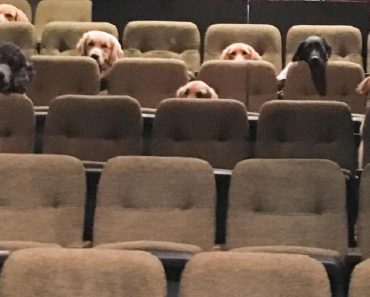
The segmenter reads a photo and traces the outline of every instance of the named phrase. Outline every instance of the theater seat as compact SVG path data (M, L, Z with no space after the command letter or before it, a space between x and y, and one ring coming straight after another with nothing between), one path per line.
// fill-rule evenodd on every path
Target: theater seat
M357 223L358 233L358 245L360 249L363 259L370 258L370 238L369 234L370 212L370 190L369 186L370 184L370 165L366 165L364 171L362 172L361 179L359 195L359 214Z
M0 40L3 42L12 42L18 46L22 49L23 53L29 56L36 54L36 40L35 29L32 24L24 23L17 23L11 22L13 23L2 23L0 27Z
M364 261L355 266L355 267L351 275L350 282L349 296L354 297L365 297L367 296L370 289L368 280L370 276L370 259L365 259Z

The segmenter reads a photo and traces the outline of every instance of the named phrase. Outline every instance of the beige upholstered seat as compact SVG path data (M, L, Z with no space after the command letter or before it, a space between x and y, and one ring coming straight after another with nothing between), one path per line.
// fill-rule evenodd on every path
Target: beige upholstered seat
M282 159L278 160L270 159L250 159L239 163L233 170L229 195L229 207L227 219L227 233L226 243L228 248L243 248L238 251L253 251L299 253L317 256L323 255L340 257L345 255L347 248L346 188L345 177L337 164L328 160L310 159Z
M225 252L210 252L200 254L193 256L183 272L181 281L180 292L180 297L193 297L191 296L206 297L243 296L258 297L281 296L304 297L330 297L330 287L328 278L324 267L317 261L306 256L300 255L289 255L260 253L256 254L247 253Z
M19 154L0 154L0 199L1 203L0 212L0 250L5 249L11 250L47 244L67 246L82 242L84 214L85 188L85 174L81 162L74 158L66 156Z
M122 296L151 297L166 297L164 270L159 260L148 253L137 251L119 251L88 249L54 249L38 248L19 251L12 254L5 264L0 278L1 296L6 297L31 297L52 296L57 297L68 296L91 297L97 296L112 297Z
M359 168L364 168L369 162L370 164L370 111L369 107L366 111L365 119L363 124L361 134L362 132L362 141L359 152L360 155L359 158L361 160Z
M207 161L215 168L221 168L232 169L238 161L251 157L251 146L249 140L249 126L245 106L236 100L216 99L167 99L159 105L153 125L151 148L151 155L168 156L174 156L195 157L203 159Z
M370 73L370 57L369 59L370 55L370 32L367 39L367 58L368 56L367 61L367 73Z
M43 0L38 3L35 13L35 18L34 23L36 28L37 38L41 40L42 33L45 25L50 22L55 21L66 21L89 22L92 20L92 2L84 0L69 1L49 0Z
M198 28L194 23L188 22L162 21L132 21L127 24L123 33L123 46L125 56L130 57L174 58L183 60L187 66L188 70L194 72L198 72L200 65L200 34Z
M25 96L20 94L14 94L10 95L0 94L0 153L32 153L34 149L35 123L33 106L31 100Z
M313 158L328 159L338 163L341 168L349 170L352 172L356 169L357 163L354 139L353 135L354 131L350 112L346 104L339 102L317 101L302 101L276 100L267 103L263 106L260 115L258 125L256 149L256 158Z
M25 0L0 0L0 4L9 4L13 5L24 12L26 15L29 21L32 22L32 9L29 1Z
M175 97L176 91L179 87L188 82L188 76L185 63L183 61L172 59L168 60L157 58L125 58L118 61L113 65L112 69L107 78L107 88L109 94L118 95L127 95L131 96L139 101L142 107L147 108L156 108L160 101L166 98Z
M56 98L51 105L45 123L43 143L43 153L62 154L71 155L82 160L95 161L105 161L112 157L120 155L142 155L142 123L140 107L136 100L126 96L101 96L65 95Z
M227 46L233 43L240 42L246 43L252 46L260 55L262 59L273 64L277 72L281 71L282 63L281 38L279 30L275 27L271 25L253 24L216 24L209 27L206 32L204 44L204 61L208 60L219 59L222 52Z
M366 260L362 262L355 266L354 270L352 272L350 282L349 296L352 297L364 297L368 296L368 293L370 289L369 285L370 269L370 259L366 259Z
M332 54L329 60L336 61L346 61L358 64L363 68L363 61L361 53L362 49L362 37L359 29L351 26L333 25L297 25L291 27L287 33L286 46L286 64L290 62L300 43L308 37L312 35L323 37L332 48Z
M181 251L195 253L203 249L210 249L214 243L215 217L215 183L212 168L205 161L189 158L143 157L117 157L108 161L103 171L99 185L94 225L94 244L102 248L161 250Z
M270 100L276 99L277 84L275 71L273 65L264 61L251 61L247 62L227 61L218 61L212 60L203 63L199 72L198 79L202 80L214 88L219 97L239 100L245 104L249 112L258 112L263 103Z
M34 26L32 24L24 23L16 23L12 22L10 23L2 23L0 27L0 38L1 42L6 41L12 42L21 48L24 53L28 56L30 56L36 53L36 38Z
M27 95L31 98L35 106L48 106L52 100L57 96L67 94L80 94L93 95L98 93L100 89L99 74L99 68L97 64L93 59L86 57L52 56L33 56L32 59L34 63L36 74L27 91Z
M364 73L362 67L354 63L343 61L327 62L326 71L326 96L320 96L315 88L310 69L306 62L299 62L293 63L288 72L285 86L284 99L291 100L318 100L341 101L349 105L352 113L365 113L366 105L366 97L358 94L355 90L364 77Z
M76 48L76 46L83 33L93 30L103 31L111 34L116 37L118 37L118 32L116 27L112 24L104 22L51 22L46 24L43 31L41 42L41 54L48 55L57 55L61 54L66 55L77 55L79 54Z

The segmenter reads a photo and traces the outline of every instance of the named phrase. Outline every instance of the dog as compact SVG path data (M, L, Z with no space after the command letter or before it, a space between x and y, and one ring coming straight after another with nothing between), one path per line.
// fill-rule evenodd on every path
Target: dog
M311 73L312 78L316 89L318 93L322 96L326 96L326 64L331 55L332 51L331 47L324 38L316 36L310 36L302 42L301 42L296 51L292 59L293 62L298 61L305 61L309 65ZM290 61L287 65L277 77L279 89L283 87L284 83L288 70L292 64Z
M11 42L4 42L0 44L0 93L17 93L24 94L28 86L32 80L35 74L34 67L32 61L26 57L18 46Z
M123 51L119 42L116 37L111 34L101 31L89 31L84 33L77 43L76 47L80 55L87 56L92 58L98 63L100 71L100 78L105 78L108 73L115 62L123 57Z
M358 94L367 96L368 95L370 94L370 76L361 81L359 85L357 86L356 91Z
M0 23L17 22L21 22L30 23L29 19L28 18L24 12L16 7L10 4L0 4Z
M260 60L262 59L258 52L251 46L247 44L243 43L233 43L225 48L222 52L221 57L222 60L234 60L238 61L251 60Z
M204 82L199 80L195 80L190 82L179 88L176 92L176 97L181 98L201 98L218 99L218 96L214 89L212 88Z

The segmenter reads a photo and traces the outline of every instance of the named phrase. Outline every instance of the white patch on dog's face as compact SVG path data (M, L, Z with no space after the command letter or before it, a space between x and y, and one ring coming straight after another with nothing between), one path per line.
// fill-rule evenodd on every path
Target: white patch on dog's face
M0 84L4 86L9 85L11 80L12 72L10 66L6 64L0 64Z

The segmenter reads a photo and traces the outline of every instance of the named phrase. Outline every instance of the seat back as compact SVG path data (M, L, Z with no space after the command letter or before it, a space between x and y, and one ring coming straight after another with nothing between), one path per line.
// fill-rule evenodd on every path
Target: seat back
M354 130L350 112L347 105L341 102L315 101L301 101L278 100L267 102L262 108L258 123L256 150L256 157L261 158L313 158L328 159L338 163L341 168L354 172L357 165L357 160L353 132L354 134Z
M369 162L370 164L370 109L367 109L364 122L362 128L362 146L360 150L360 157L362 157L361 161L362 161L360 165L364 168Z
M367 296L367 292L369 291L369 283L368 281L370 273L370 261L369 259L365 259L364 261L356 265L351 275L350 283L349 296L354 297L363 297Z
M251 156L251 150L249 140L249 130L248 121L245 106L236 100L216 99L167 99L159 105L153 125L151 148L151 154L162 156L174 156L195 157L203 159L209 162L214 168L223 168L232 169L238 161L242 160Z
M30 99L23 95L19 94L8 95L2 94L0 96L0 129L1 133L0 138L0 153L33 153L34 149L35 123L33 105Z
M56 22L51 22L45 25L42 36L40 53L44 55L57 55L61 54L66 55L79 55L76 45L84 33L92 30L103 31L109 33L118 38L118 32L116 27L112 24L104 22L58 22L54 21Z
M208 28L205 35L204 48L204 60L220 59L222 51L228 46L233 43L239 42L246 43L253 47L260 55L262 59L273 64L277 72L281 71L282 63L281 38L279 30L275 27L271 25L257 24L216 24L209 27Z
M359 212L357 225L358 231L358 245L360 249L362 255L364 259L369 258L370 254L370 239L369 234L370 212L370 181L369 183L370 177L370 165L367 165L363 171L361 178L359 197Z
M285 58L286 64L291 61L300 43L308 37L312 35L323 37L332 48L332 54L329 60L336 61L346 61L356 63L363 67L362 50L362 37L359 29L351 26L333 25L297 25L291 27L288 31L286 41L286 54Z
M214 243L215 217L215 183L212 169L205 161L188 158L177 158L145 157L117 157L109 160L104 168L100 181L97 197L97 203L94 226L94 244L141 240L166 241L196 245L205 248L211 248Z
M221 98L226 98L235 99L244 103L246 106L249 112L259 112L260 108L264 102L271 100L276 99L277 84L275 71L272 64L264 61L248 61L247 63L243 62L231 61L211 60L203 63L198 76L198 79L202 80L214 88L220 99Z
M33 25L28 23L23 23L17 22L19 23L10 22L12 23L2 23L0 27L0 40L3 42L12 42L21 48L23 52L28 56L30 56L36 53L36 37L35 30Z
M128 95L138 100L142 107L151 108L156 108L160 101L166 98L175 97L177 89L185 84L188 80L188 76L185 63L183 61L172 59L167 60L158 58L126 58L118 61L114 64L111 71L107 77L107 85L108 93L114 95Z
M116 296L159 297L165 297L166 289L164 270L159 260L148 253L136 251L126 251L126 252L110 250L84 249L37 248L14 252L7 261L0 279L2 297L14 297L53 296L57 297L68 296L77 296L84 297L99 296L112 297Z
M1 202L0 213L1 222L0 227L0 241L31 241L47 243L55 243L65 246L82 241L84 215L85 189L85 174L81 162L74 158L66 156L18 154L0 154L0 174L1 178L0 197Z
M141 138L142 130L142 123L140 107L136 100L125 96L100 96L67 95L56 98L51 105L45 123L43 143L43 153L72 155L82 160L97 161L105 161L112 157L120 155L137 155L142 153L142 142Z
M188 70L194 72L198 72L200 65L200 34L198 28L194 23L188 22L162 21L130 21L125 27L123 34L123 46L125 56L130 57L173 58L183 60L187 66Z
M311 160L297 159L284 160L262 159L251 159L239 163L233 171L229 195L229 208L227 218L227 232L226 245L231 248L249 246L300 246L336 250L342 255L346 254L347 246L346 189L345 178L338 165L331 161L315 159Z
M80 94L93 95L98 93L100 89L99 72L99 68L97 64L93 59L86 57L52 56L32 56L36 74L27 91L27 95L31 98L35 106L48 106L55 97L66 94Z
M292 64L288 71L285 84L284 99L291 100L318 100L341 101L348 104L352 113L365 113L366 105L366 98L364 95L360 95L354 90L364 77L364 73L362 67L354 63L342 61L328 62L326 66L326 96L320 96L317 91L314 84L309 66L306 62L301 61Z
M189 297L193 296L206 297L240 296L263 297L276 296L327 297L331 296L329 281L324 266L317 261L306 256L298 255L251 253L225 252L212 252L208 253L203 253L193 256L187 265L182 275L180 291L180 297Z
M370 73L370 32L367 39L367 73Z

